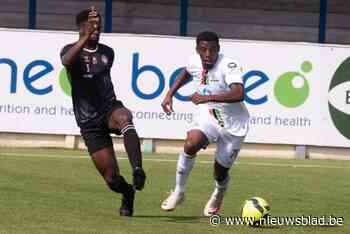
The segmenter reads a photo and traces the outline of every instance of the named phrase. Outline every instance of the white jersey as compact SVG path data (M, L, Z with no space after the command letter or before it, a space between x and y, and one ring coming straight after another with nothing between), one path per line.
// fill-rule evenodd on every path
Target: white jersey
M192 76L196 87L196 91L202 95L216 95L230 90L230 85L234 83L243 84L242 73L242 68L233 60L224 56L223 54L219 54L217 61L213 68L207 71L203 69L201 60L199 54L190 57L189 63L186 68L187 72ZM249 121L249 114L243 102L228 103L212 102L199 104L199 118L202 119L209 115L208 120L213 119L217 122L218 126L223 128L233 135L238 136L244 136L247 134Z

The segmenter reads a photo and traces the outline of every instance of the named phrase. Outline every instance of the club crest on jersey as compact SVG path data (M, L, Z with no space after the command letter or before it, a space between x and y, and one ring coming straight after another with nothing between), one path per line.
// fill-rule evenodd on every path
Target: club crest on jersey
M227 67L228 65L228 69L229 68L233 70L233 69L237 67L237 64L233 62L229 62L231 63L228 63Z
M92 57L92 62L93 64L97 64L97 58L96 57Z
M103 54L101 57L102 62L105 64L109 63L108 62L108 60L107 56Z
M236 63L232 62L231 62L227 64L228 69L229 67L229 72L234 73L232 72L238 71L236 70L238 66L237 65ZM242 73L242 68L239 68L239 72L240 70Z

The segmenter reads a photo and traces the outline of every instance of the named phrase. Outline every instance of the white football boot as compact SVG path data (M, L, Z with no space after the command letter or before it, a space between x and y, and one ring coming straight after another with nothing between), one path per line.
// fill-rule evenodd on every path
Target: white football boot
M218 214L220 210L223 200L225 192L226 189L221 189L215 188L215 189L207 203L205 207L203 212L205 217L206 216L209 217L215 214Z
M172 211L185 200L185 197L184 192L178 192L172 191L171 193L166 200L164 200L161 206L161 209L165 211Z

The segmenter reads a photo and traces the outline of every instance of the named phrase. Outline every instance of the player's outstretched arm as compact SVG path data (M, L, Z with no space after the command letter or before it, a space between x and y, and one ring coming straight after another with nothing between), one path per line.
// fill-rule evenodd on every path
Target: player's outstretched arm
M209 102L216 102L229 103L240 102L244 100L244 89L243 84L235 84L235 83L230 85L230 90L216 95L201 95L198 93L196 93L190 97L190 100L195 104L199 104Z
M97 23L99 19L98 17L98 13L95 8L96 7L91 7L88 18L88 22L87 22L83 24L82 25L80 29L80 36L78 41L62 55L61 59L63 65L68 66L72 65L80 52L85 45L89 39L90 35L94 32L97 27Z
M172 102L172 98L177 90L182 87L185 83L185 82L190 76L186 69L183 69L183 70L180 74L176 79L174 83L170 88L165 97L161 105L165 113L169 114L174 111L172 106L173 104Z

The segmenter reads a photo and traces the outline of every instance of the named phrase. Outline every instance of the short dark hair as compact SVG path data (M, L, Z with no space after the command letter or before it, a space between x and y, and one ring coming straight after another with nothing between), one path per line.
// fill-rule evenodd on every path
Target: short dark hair
M218 35L214 32L210 31L205 31L200 33L199 33L196 38L196 40L197 46L200 42L201 41L213 41L217 43L217 44L219 43L219 39Z
M79 27L80 27L80 25L88 20L88 16L91 10L90 9L86 9L81 11L76 15L76 26ZM99 15L98 13L98 17L101 19L100 13Z

